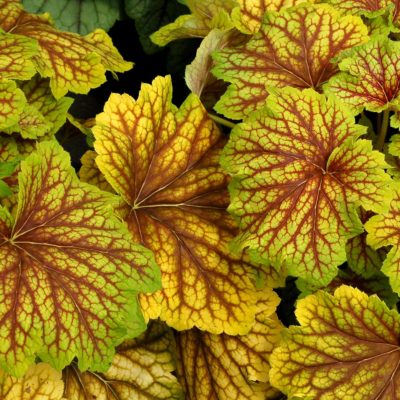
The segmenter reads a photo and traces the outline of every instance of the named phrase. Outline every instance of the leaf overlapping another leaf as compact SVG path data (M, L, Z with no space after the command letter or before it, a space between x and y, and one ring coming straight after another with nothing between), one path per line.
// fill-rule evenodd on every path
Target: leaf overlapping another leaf
M170 78L157 77L151 85L143 84L137 101L127 95L113 94L107 102L103 113L97 116L93 132L95 137L96 163L113 189L121 196L122 203L118 211L128 224L134 239L154 251L156 259L162 271L162 290L150 296L141 295L141 303L147 318L160 318L176 329L188 329L194 326L215 333L227 332L231 334L246 333L254 320L256 295L252 281L252 267L242 256L232 255L228 248L228 244L236 234L236 226L226 211L229 200L227 189L228 177L219 166L218 160L225 140L195 95L190 95L179 110L171 103L172 87Z
M210 399L227 400L270 400L279 398L279 392L269 384L269 358L272 351L280 340L280 333L283 326L274 313L279 300L275 293L260 292L256 321L249 333L243 336L215 335L195 329L177 333L178 357L178 375L186 393L186 400L206 400Z
M340 286L333 296L321 291L297 302L296 316L301 326L292 326L284 334L284 340L274 351L270 360L272 368L270 375L271 383L290 396L321 400L330 399L334 400L353 399L365 400L376 399L398 399L400 395L400 348L399 344L400 324L400 317L396 310L391 310L375 295L368 297L365 293L348 286Z
M232 119L241 119L262 106L268 95L267 88L289 86L299 88L311 88L320 89L323 84L337 72L337 65L330 61L342 51L367 41L367 28L359 17L348 16L344 17L338 12L328 5L301 5L277 13L273 12L267 13L260 30L250 41L241 47L227 48L215 54L214 59L217 66L212 70L217 77L231 83L227 91L216 105L214 109Z
M104 370L114 353L114 347L128 335L133 336L142 332L145 326L136 297L138 292L158 289L159 272L149 251L131 242L129 234L118 219L112 215L109 194L81 182L76 178L67 155L56 142L43 142L37 145L37 150L22 163L19 179L18 209L14 218L4 207L0 211L0 256L2 260L0 271L0 365L5 371L21 376L37 357L59 369L70 363L74 357L78 358L79 367L83 370L90 368Z
M123 72L128 70L132 67L132 63L124 61L118 52L114 47L110 38L103 30L99 29L83 37L73 33L60 31L53 27L50 18L46 15L39 16L25 12L18 1L0 0L0 29L33 39L38 43L38 53L32 59L36 69L42 77L50 77L50 86L54 96L58 99L70 91L77 93L87 93L90 89L98 86L106 80L105 74L106 70L114 72Z
M151 322L146 332L136 339L124 342L118 349L110 368L104 373L80 372L75 364L66 368L63 373L65 388L64 396L69 400L85 400L89 398L107 400L130 400L134 399L141 400L149 399L160 400L179 400L183 399L182 389L176 377L172 374L176 366L175 353L176 347L172 330L158 322Z
M345 245L348 239L362 232L362 226L355 208L361 203L367 210L384 211L390 200L389 177L384 171L386 165L383 154L372 150L371 141L357 139L366 129L354 123L354 118L341 103L323 96L310 89L302 91L287 87L268 97L266 108L255 114L232 131L231 138L223 153L222 166L235 177L231 187L231 200L230 211L240 219L241 233L235 242L237 249L249 247L276 266L284 263L291 275L299 276L316 285L327 285L338 272L335 267L346 261Z

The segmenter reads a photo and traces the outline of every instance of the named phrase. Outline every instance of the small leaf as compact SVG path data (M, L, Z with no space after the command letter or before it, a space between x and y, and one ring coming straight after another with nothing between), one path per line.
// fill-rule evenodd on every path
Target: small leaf
M370 111L376 112L380 112L387 109L400 109L400 91L399 87L400 83L400 43L392 41L383 36L379 36L372 39L367 44L357 47L346 54L346 58L339 64L340 68L343 72L333 77L327 84L325 88L328 93L331 93L345 102L355 109L355 112L361 112L364 108Z
M306 2L310 4L315 2L315 0L243 0L237 0L238 6L233 9L231 16L236 28L242 32L248 34L253 34L259 31L264 16L267 11L279 11Z
M369 400L374 399L397 399L400 394L400 378L398 367L400 360L399 336L400 332L400 318L397 311L389 309L376 295L369 297L363 292L348 286L341 286L335 292L334 296L321 291L297 302L296 316L301 326L292 326L285 332L283 343L275 349L271 357L272 368L270 375L271 383L290 397L297 396L301 398L342 400L347 399Z
M354 15L361 15L365 16L369 18L374 18L384 13L387 5L390 4L398 3L398 0L324 0L331 4L336 8L346 13Z
M40 363L30 367L22 378L16 378L9 375L0 370L0 398L3 400L66 400L63 396L64 384L61 378L61 373L55 370L45 363Z
M316 285L327 285L337 273L336 266L346 261L345 246L348 239L362 232L362 226L355 209L360 204L369 210L380 211L387 209L390 198L390 191L387 186L390 179L383 169L387 166L383 154L373 150L369 140L355 140L365 132L365 128L355 124L354 119L343 104L319 94L311 89L303 90L287 88L278 91L267 99L267 107L234 128L221 160L223 167L235 177L231 186L231 200L230 211L240 219L241 233L235 242L237 249L249 247L277 267L283 264L287 267L290 275L298 276Z
M393 246L389 252L382 266L382 272L388 276L393 290L398 294L400 294L400 252L399 244L400 236L400 225L399 221L400 209L400 185L397 181L394 187L394 197L390 204L389 211L372 217L365 225L365 227L368 233L367 239L367 243L375 249L378 249L384 246Z
M254 320L256 296L252 278L252 267L244 257L231 254L227 246L236 232L236 226L225 210L229 200L227 189L228 177L219 166L218 161L225 140L195 95L190 95L178 110L172 103L172 86L170 78L157 77L151 85L143 84L137 101L127 95L112 94L105 106L104 112L97 116L93 132L95 137L96 163L108 182L121 197L122 203L118 210L129 226L134 239L154 251L156 259L162 271L162 282L163 290L150 296L141 295L141 304L147 318L159 318L176 329L189 329L194 326L215 333L227 332L231 334L246 333Z
M19 201L15 219L4 208L0 209L0 230L2 238L0 245L1 270L0 313L0 366L11 374L22 375L37 356L57 369L61 369L77 356L79 367L83 370L90 368L105 370L113 355L114 347L128 335L132 336L141 333L145 327L135 295L140 291L151 291L159 288L158 279L159 274L150 252L131 242L128 233L119 220L111 212L110 195L78 180L70 164L69 157L56 142L43 142L37 145L37 150L22 162L19 178Z
M28 12L35 13L49 12L58 28L67 31L72 31L84 35L98 28L108 30L120 16L120 4L119 0L63 0L22 0L22 3Z
M367 40L367 28L359 17L348 16L344 17L331 7L325 4L316 5L302 4L279 13L271 12L266 14L260 31L254 35L250 41L241 47L227 48L214 54L216 66L212 71L217 77L231 83L227 91L214 108L228 118L241 119L262 106L268 95L267 88L289 86L299 88L311 88L320 89L322 85L337 72L337 65L331 62L332 58L338 56L341 51L362 43Z
M106 400L131 400L135 399L172 400L183 399L183 393L177 379L172 373L175 369L175 341L172 331L162 323L152 322L146 332L136 339L124 342L118 349L110 367L105 373L81 372L74 363L63 371L65 386L64 396L69 400L99 399Z
M235 0L187 0L186 3L192 13L190 14L179 16L174 22L164 26L156 32L151 35L151 40L159 46L164 46L173 40L196 37L205 37L213 29L228 29L233 26L229 15L235 4Z
M262 400L278 398L278 391L270 385L268 376L270 367L269 358L272 351L279 341L282 325L274 313L276 307L280 299L272 292L264 292L260 297L256 322L248 334L243 336L215 335L195 329L178 333L177 337L178 355L178 375L186 392L186 400L243 400Z
M68 91L85 94L91 89L100 85L106 80L105 74L106 70L114 72L123 72L132 68L132 63L124 61L113 45L111 39L103 30L99 29L83 37L73 33L60 31L53 27L48 15L35 15L24 12L17 1L0 0L0 27L7 32L24 36L36 40L38 44L38 53L32 59L36 69L42 77L50 77L50 87L56 99L62 98Z
M26 99L23 92L17 88L16 82L9 80L4 80L0 79L0 102L1 106L0 111L0 130L3 131L17 124L23 111L26 104Z

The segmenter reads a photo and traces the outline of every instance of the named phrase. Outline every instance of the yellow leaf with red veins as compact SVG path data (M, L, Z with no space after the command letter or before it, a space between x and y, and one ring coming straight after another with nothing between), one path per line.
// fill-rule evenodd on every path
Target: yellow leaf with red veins
M269 358L272 351L279 342L282 325L274 313L276 307L279 302L279 297L274 293L260 291L256 321L249 333L243 336L215 335L195 329L177 333L178 359L178 375L186 394L186 400L262 400L279 398L279 392L269 384Z
M24 109L26 105L26 99L23 92L18 88L16 82L9 80L0 80L0 102L1 106L0 111L0 130L4 130L16 125L20 118L20 116Z
M128 70L132 67L132 63L124 61L113 45L111 39L104 31L99 29L83 37L73 33L60 31L54 27L48 15L36 15L25 12L17 1L0 0L0 29L33 39L38 42L38 54L34 55L32 59L36 69L42 77L50 77L50 86L54 96L58 99L70 91L77 93L86 93L91 89L100 85L106 80L105 74L107 70L114 72L123 72Z
M176 369L175 352L175 341L172 330L162 323L156 322L151 322L146 332L136 339L124 342L118 349L110 367L105 373L81 372L74 363L63 371L63 377L65 384L65 397L69 400L85 400L90 399L113 400L145 400L149 399L156 400L183 400L183 395L181 387L177 379L172 373Z
M215 76L231 84L226 92L215 106L217 111L232 119L241 119L262 106L267 98L270 88L284 87L288 86L301 89L310 88L320 90L323 84L333 76L338 70L337 64L331 60L343 51L368 40L367 29L360 17L348 16L343 16L331 6L324 4L311 5L306 3L278 12L268 12L259 31L243 46L223 49L213 55L216 66L213 70Z
M296 5L307 2L308 4L316 2L313 0L237 0L238 6L233 9L231 16L236 28L242 32L248 34L253 34L259 31L264 16L267 11L278 11L295 6Z
M235 235L236 226L226 211L229 200L227 189L228 178L219 165L219 157L226 140L208 115L197 96L191 94L178 110L171 102L172 90L170 78L157 77L151 85L143 84L137 101L126 94L113 94L105 105L104 112L97 116L94 132L97 165L115 191L121 196L122 204L119 211L129 226L134 239L153 250L158 264L162 271L162 290L151 296L141 296L141 304L147 318L159 317L178 330L196 327L216 333L226 332L231 334L246 333L254 321L256 296L251 279L252 267L239 255L232 255L227 246Z
M298 301L296 313L300 326L292 326L283 333L283 339L279 347L275 349L270 359L272 367L270 374L271 383L292 398L296 396L302 398L324 400L343 400L347 399L368 400L376 399L395 400L400 398L400 375L399 371L400 357L399 337L400 333L400 316L396 310L391 310L375 295L369 297L359 290L348 286L342 286L335 290L334 296L322 291Z
M45 363L39 363L39 364L31 366L27 371L24 376L20 378L16 378L7 374L0 370L0 398L3 400L68 400L63 397L64 385L61 373L55 370Z
M231 28L233 25L230 16L230 12L236 4L235 0L188 0L184 3L189 7L191 14L179 16L174 22L164 26L151 35L151 40L159 46L164 46L173 40L196 37L205 37L214 28L223 30Z

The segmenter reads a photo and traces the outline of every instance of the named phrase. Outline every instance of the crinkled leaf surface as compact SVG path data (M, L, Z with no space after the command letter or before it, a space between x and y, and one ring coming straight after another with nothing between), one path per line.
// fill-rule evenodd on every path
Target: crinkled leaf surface
M38 51L37 44L35 40L23 36L1 32L0 33L0 75L2 79L15 79L26 80L32 77L36 71L33 63L31 59Z
M156 45L163 46L174 40L195 37L205 37L211 29L217 28L222 29L228 29L233 26L229 15L235 4L235 0L186 0L185 3L189 8L192 14L180 15L174 22L164 26L151 35L151 39Z
M135 100L129 96L113 94L107 102L103 113L97 116L97 124L93 129L98 166L110 184L123 200L120 213L128 224L135 239L154 251L156 259L162 271L162 284L163 290L149 297L141 297L141 303L146 315L151 318L160 318L176 329L188 329L194 326L216 333L226 332L234 334L247 332L253 322L255 310L255 294L250 280L251 266L239 256L232 255L227 246L236 231L235 225L225 209L229 201L227 190L228 177L219 166L218 161L225 140L195 95L190 95L179 110L171 103L172 87L170 78L157 77L151 85L143 84L139 97Z
M233 9L231 16L236 28L247 34L253 34L259 31L264 16L267 11L279 11L305 2L310 3L314 3L314 0L241 0L237 0L238 6Z
M43 142L37 145L37 151L23 162L19 176L19 198L18 209L14 219L3 207L0 212L0 256L2 260L0 274L0 367L13 374L22 375L37 356L60 370L77 356L81 370L89 368L105 369L113 356L114 346L118 344L128 335L137 335L145 328L136 297L137 292L159 289L158 278L159 273L150 252L130 242L130 236L121 223L111 212L111 207L107 205L109 195L87 184L79 182L70 164L69 157L56 142Z
M32 59L36 69L42 77L50 77L50 86L54 96L58 99L70 91L77 93L86 93L91 89L100 85L106 80L105 74L106 70L117 72L123 72L128 70L132 67L132 63L124 61L113 45L111 39L103 30L99 29L83 37L73 33L60 31L55 28L47 15L34 15L23 11L19 3L15 1L0 0L0 27L4 30L36 40L38 44L38 53Z
M340 68L343 72L333 77L326 86L327 93L331 93L354 108L357 112L361 112L365 108L370 111L379 112L389 108L395 110L400 109L400 91L399 87L400 83L400 42L391 41L387 37L379 36L367 43L352 50L347 58L340 63Z
M273 313L280 299L272 292L260 294L259 306L255 324L247 335L241 336L215 335L195 329L177 333L178 358L178 375L186 392L186 400L260 400L273 399L278 396L278 391L270 386L268 375L269 371L269 357L273 349L278 343L282 326L280 322Z
M383 169L386 165L383 154L373 150L369 140L355 140L366 129L355 124L354 119L343 104L323 96L310 89L302 91L286 87L268 98L266 108L234 128L222 158L222 164L235 178L231 187L231 200L230 211L239 218L242 232L236 240L236 248L249 247L259 252L261 256L278 266L284 262L288 269L289 274L301 277L317 285L326 285L337 273L336 267L346 260L345 244L348 239L362 232L362 226L355 211L360 202L366 209L378 211L388 206L390 192L386 186L390 179Z
M22 0L22 3L28 12L37 13L49 12L54 20L57 27L63 30L79 33L84 35L98 28L108 30L120 16L120 0L114 0L112 1L106 0Z
M343 16L331 7L325 4L319 5L301 5L278 13L271 12L266 14L260 31L247 43L243 47L228 48L216 53L214 57L216 65L212 72L219 78L231 83L227 91L215 107L217 111L233 119L241 119L252 111L259 108L263 105L268 94L267 88L288 86L300 88L313 88L317 89L337 72L337 65L331 62L332 58L337 56L341 51L362 43L367 40L367 28L359 17L349 16Z
M21 378L16 378L7 374L0 370L0 398L3 400L67 400L63 397L64 385L62 379L61 372L56 371L49 365L45 363L38 363L40 364L30 366L25 375Z
M390 204L390 207L387 213L383 213L372 217L365 225L365 227L368 233L367 239L367 243L371 246L376 249L386 246L393 246L389 252L382 266L382 270L389 278L392 288L396 293L400 294L400 246L400 225L399 221L400 209L400 187L398 182L396 182L394 190L394 197Z
M390 310L376 295L369 297L364 293L349 286L342 286L335 291L334 296L322 291L301 300L297 304L296 316L301 326L292 326L287 330L282 343L271 355L271 383L290 396L322 400L329 399L333 400L354 399L364 400L377 399L396 400L400 395L400 376L399 372L400 354L399 340L400 328L400 317L396 310Z
M75 363L65 369L63 374L65 385L65 397L69 400L85 400L90 399L115 400L145 400L149 399L156 400L174 400L183 399L182 389L177 379L172 373L175 369L175 341L172 331L163 324L156 322L151 322L147 331L137 339L124 342L119 348L108 371L104 373L80 372Z

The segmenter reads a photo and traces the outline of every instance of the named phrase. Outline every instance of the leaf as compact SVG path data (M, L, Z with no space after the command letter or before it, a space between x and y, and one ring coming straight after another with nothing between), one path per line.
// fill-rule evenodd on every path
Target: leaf
M384 13L387 5L391 3L393 4L399 1L396 0L326 0L326 2L330 3L336 8L344 12L349 13L353 15L361 15L365 16L369 18L374 18Z
M400 213L399 203L400 199L400 187L398 181L394 185L394 197L390 204L388 212L373 216L365 225L365 229L368 231L367 242L373 249L378 249L384 246L393 246L389 252L382 266L382 272L389 277L389 279L392 289L398 294L400 294L400 283L399 279L400 273L400 253L399 249L400 231L400 226L398 222L398 217Z
M374 399L398 399L400 392L398 368L400 351L399 347L400 319L397 311L389 309L376 295L369 297L364 293L348 286L342 286L335 291L334 296L322 291L297 302L296 316L302 326L292 326L285 332L283 341L273 352L270 360L272 367L270 375L271 383L289 396L306 397L312 399L330 399L334 400L351 399L367 400Z
M352 238L348 241L346 245L347 261L350 268L355 272L365 278L370 278L375 275L381 268L387 253L384 249L375 250L368 246L366 242L367 233L364 232L359 235ZM361 208L360 213L361 222L364 223L374 215L372 212L368 212Z
M237 0L238 6L232 10L231 16L236 28L246 34L253 34L259 31L264 16L267 11L279 11L303 3L314 3L314 0L242 0Z
M72 364L64 370L65 395L68 400L85 400L89 398L107 400L122 400L143 399L166 400L183 399L182 390L176 378L172 373L175 369L175 341L171 330L161 323L152 322L146 332L136 339L124 342L119 348L108 371L102 374L90 372L80 372L76 365Z
M69 91L86 94L91 89L100 85L106 80L105 74L107 70L114 72L123 72L132 68L132 63L124 61L113 45L111 39L103 30L99 29L83 37L73 33L60 31L53 27L48 15L40 16L28 13L22 10L18 2L5 0L0 0L0 27L4 30L36 40L38 44L38 54L32 58L35 67L41 76L50 78L50 87L55 98L59 99Z
M97 154L96 163L108 182L121 197L122 204L119 211L129 226L134 239L154 251L156 260L162 271L162 290L150 296L141 296L141 304L147 318L160 318L176 329L189 329L194 326L215 333L225 332L234 334L247 332L254 320L255 306L255 292L250 277L253 268L240 256L231 255L228 246L236 231L236 227L226 211L228 200L227 186L228 178L218 165L218 159L225 140L195 95L190 95L179 110L171 103L172 86L170 77L157 77L151 85L143 84L137 101L127 95L112 94L105 106L103 113L96 117L97 124L93 129Z
M114 347L128 335L133 336L142 332L145 327L137 302L136 294L141 291L151 291L159 288L158 279L159 274L150 252L131 242L128 233L119 220L111 212L108 194L78 180L70 164L69 157L56 142L43 142L37 145L37 151L23 161L19 178L19 201L15 219L3 207L0 211L0 230L2 238L0 245L0 256L2 260L0 302L0 365L5 371L14 375L22 375L37 356L59 370L77 357L79 366L83 371L89 368L105 370L114 353Z
M271 292L264 292L261 296L255 324L247 335L243 336L215 335L195 329L177 333L178 357L178 376L186 392L186 400L259 400L274 399L278 397L278 391L270 385L268 375L270 367L269 358L272 351L279 341L282 325L277 317L273 313L279 301L278 295Z
M211 55L215 50L219 50L225 47L234 45L243 40L236 30L223 31L218 29L212 29L201 43L197 51L196 56L192 63L186 67L185 76L186 83L189 89L201 99L206 108L211 108L217 101L226 89L226 85L223 81L219 80L212 75L211 70L214 65Z
M235 5L235 0L187 0L186 3L192 13L179 16L174 22L164 26L151 35L151 40L159 46L164 46L173 40L196 37L205 37L213 29L219 29L224 30L233 27L229 14Z
M0 111L0 130L2 131L15 125L18 123L20 116L26 104L26 99L22 91L17 88L16 82L9 80L4 80L0 79L0 102L1 106Z
M35 73L35 68L31 59L38 52L36 41L22 36L0 32L0 71L1 79L13 79L26 80L31 78Z
M233 48L226 48L219 52L213 53L216 66L213 70L215 76L231 84L215 107L218 112L231 119L241 119L246 116L252 111L260 108L264 103L268 95L267 88L289 86L299 88L309 88L320 89L323 84L337 72L337 65L331 62L332 58L338 56L341 51L362 43L367 40L367 28L359 17L348 16L344 17L331 7L325 4L319 5L302 4L279 13L271 12L266 14L261 29L244 46Z
M30 366L25 375L21 378L16 378L9 375L0 370L0 399L5 400L66 400L63 396L64 384L61 378L61 373L55 370L45 363L38 363L40 364Z
M187 11L187 7L178 3L178 1L162 0L124 0L126 14L135 21L135 27L139 35L140 42L147 53L153 53L161 49L151 41L150 35L160 28L160 27L173 21L182 14L183 14Z
M354 108L355 112L361 112L364 108L370 111L376 112L380 112L387 109L400 109L400 92L399 88L400 80L400 43L392 41L385 37L377 36L367 43L354 49L350 52L346 54L347 58L340 63L340 68L343 72L333 77L327 84L325 88L327 92L332 94L344 101L350 106Z
M63 30L75 32L84 35L98 28L102 28L108 30L120 16L120 1L96 0L22 0L22 3L28 12L35 13L49 12L54 20L57 27Z
M267 260L277 267L284 263L290 275L298 276L316 285L327 285L337 273L336 266L346 261L345 246L347 240L362 232L362 226L355 209L360 204L368 210L378 211L387 208L390 196L388 187L389 177L383 170L386 166L383 154L373 150L369 140L355 140L364 133L365 128L355 124L354 119L343 104L332 98L326 98L311 89L303 90L284 88L268 98L266 108L234 128L221 160L223 167L235 177L231 187L231 200L230 211L239 218L242 232L235 241L235 247L241 249L247 247L258 252L262 260Z

